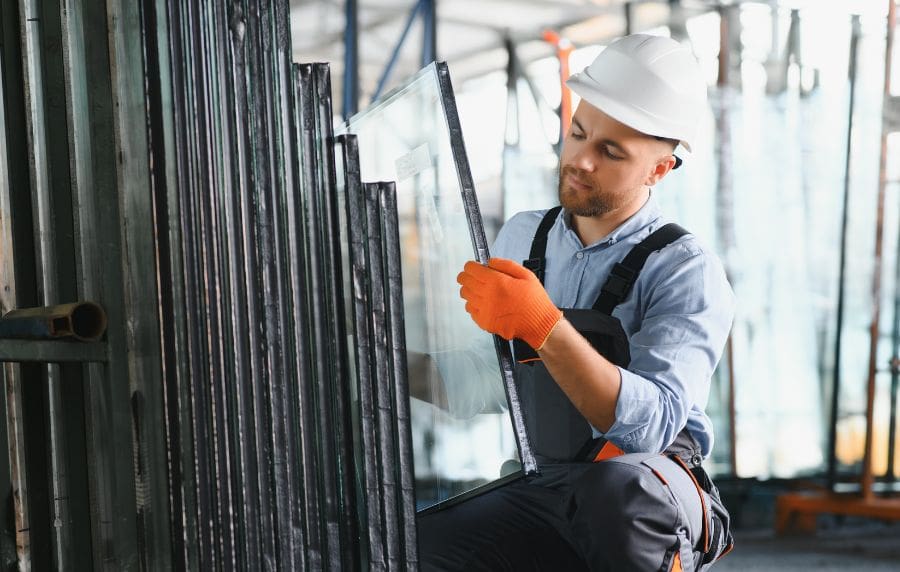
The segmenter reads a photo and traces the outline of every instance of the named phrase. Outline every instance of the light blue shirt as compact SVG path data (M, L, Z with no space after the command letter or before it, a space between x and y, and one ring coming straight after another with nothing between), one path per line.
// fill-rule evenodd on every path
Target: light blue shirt
M619 319L629 339L631 359L628 369L620 367L621 387L616 409L616 420L605 434L594 428L594 437L605 437L626 452L659 451L669 445L685 425L698 441L705 458L714 446L712 424L705 412L710 389L711 377L720 358L731 327L734 311L734 297L720 261L692 235L687 235L660 251L650 255L629 296L613 310L613 316ZM568 223L569 218L564 209L549 232L546 251L545 289L559 308L592 308L613 265L623 259L633 246L670 221L663 217L652 195L642 209L605 237L585 247ZM520 262L528 258L533 237L545 211L524 212L514 216L501 228L490 255Z

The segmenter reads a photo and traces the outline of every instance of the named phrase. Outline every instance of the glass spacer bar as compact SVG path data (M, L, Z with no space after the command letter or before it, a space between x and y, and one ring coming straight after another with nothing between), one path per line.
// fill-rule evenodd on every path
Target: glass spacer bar
M106 342L93 342L89 343L65 341L32 340L18 339L0 339L0 362L34 362L51 363L74 362L108 362L107 347Z

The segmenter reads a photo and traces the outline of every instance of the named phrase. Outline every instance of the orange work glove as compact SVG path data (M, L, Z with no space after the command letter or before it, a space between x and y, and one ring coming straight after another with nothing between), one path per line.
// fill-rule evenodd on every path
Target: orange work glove
M467 301L465 308L479 327L491 333L497 334L506 339L519 338L537 350L541 348L563 314L554 304L533 272L511 260L493 257L486 266L470 261L465 264L464 271L458 275L457 282L462 285L460 296Z

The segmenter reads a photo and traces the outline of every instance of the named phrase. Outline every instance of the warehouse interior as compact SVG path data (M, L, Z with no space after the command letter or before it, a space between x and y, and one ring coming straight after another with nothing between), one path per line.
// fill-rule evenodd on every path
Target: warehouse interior
M469 321L454 278L468 259L486 263L499 230L515 214L559 205L560 152L580 98L564 84L616 39L634 33L670 37L691 50L705 76L708 104L682 166L651 190L659 205L721 259L735 298L736 314L705 405L716 439L704 465L730 514L735 546L713 570L900 570L900 426L900 71L895 0L277 0L9 0L0 6L0 360L4 382L0 466L0 568L7 570L417 570L417 521L540 471L518 404L511 347ZM496 403L484 402L465 384L486 379ZM437 380L459 380L456 396L444 394Z

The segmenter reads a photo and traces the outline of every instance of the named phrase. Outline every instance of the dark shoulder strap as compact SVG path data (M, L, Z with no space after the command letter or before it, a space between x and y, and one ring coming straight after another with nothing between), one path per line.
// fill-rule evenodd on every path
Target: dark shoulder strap
M662 249L689 232L675 223L671 223L661 227L652 233L640 243L634 246L621 262L615 264L601 290L601 292L592 308L610 316L615 307L625 300L650 254Z
M533 239L531 248L529 258L523 262L523 265L534 273L542 283L544 279L545 259L547 240L549 232L556 220L561 210L562 206L557 206L547 211L540 223Z

